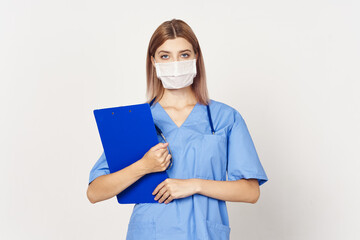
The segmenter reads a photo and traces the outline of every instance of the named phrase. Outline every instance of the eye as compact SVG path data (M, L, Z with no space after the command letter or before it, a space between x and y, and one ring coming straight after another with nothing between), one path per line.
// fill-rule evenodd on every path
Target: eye
M166 55L161 55L160 57L163 59L166 59L170 56Z
M189 54L185 53L183 53L182 56L186 55L185 56L185 58L189 57Z

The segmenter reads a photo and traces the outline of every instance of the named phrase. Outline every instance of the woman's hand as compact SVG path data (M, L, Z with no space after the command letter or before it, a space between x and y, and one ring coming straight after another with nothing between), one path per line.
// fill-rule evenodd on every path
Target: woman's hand
M190 196L197 193L198 189L195 179L177 179L167 178L156 187L152 194L156 195L154 199L161 203L165 201L165 205L166 204L170 202L174 199L183 198Z
M169 165L170 164L171 154L168 153L167 147L169 143L158 143L158 144L149 149L140 160L139 160L147 173L158 172L165 171Z

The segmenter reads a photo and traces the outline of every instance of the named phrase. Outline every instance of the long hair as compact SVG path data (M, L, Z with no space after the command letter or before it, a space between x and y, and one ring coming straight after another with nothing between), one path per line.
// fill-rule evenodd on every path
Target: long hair
M156 74L156 70L151 61L151 57L155 55L156 50L168 39L174 39L178 37L181 37L187 40L192 46L197 57L196 66L197 74L194 79L192 84L190 85L195 94L197 101L201 104L207 105L210 100L208 96L207 84L206 83L206 76L204 62L200 46L198 41L194 33L188 24L181 20L177 19L172 19L172 20L163 22L155 31L152 36L149 43L148 47L146 63L147 86L146 95L148 104L155 97L154 105L160 99L161 99L164 93L164 88L162 84L160 79L158 79Z

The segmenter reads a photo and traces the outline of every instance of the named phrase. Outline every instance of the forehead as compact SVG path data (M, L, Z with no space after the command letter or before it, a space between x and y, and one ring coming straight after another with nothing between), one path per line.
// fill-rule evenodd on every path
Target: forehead
M191 43L184 38L180 37L178 37L174 39L169 39L165 41L162 45L160 45L156 51L157 52L162 51L160 50L172 52L177 52L185 49L189 49L192 51L193 51L193 47L192 47Z

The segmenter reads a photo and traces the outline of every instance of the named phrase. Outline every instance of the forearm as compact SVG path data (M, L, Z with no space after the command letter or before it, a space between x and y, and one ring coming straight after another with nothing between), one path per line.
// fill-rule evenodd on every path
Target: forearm
M239 202L256 203L260 195L260 191L257 179L242 179L234 181L222 181L210 180L195 178L197 179L193 179L194 183L196 187L196 193L207 196L213 198L226 201Z
M88 198L91 203L95 203L101 201L111 198L115 196L124 190L135 182L143 176L149 172L143 167L141 159L125 168L113 173L105 175L100 176L93 181L88 187L87 194Z

